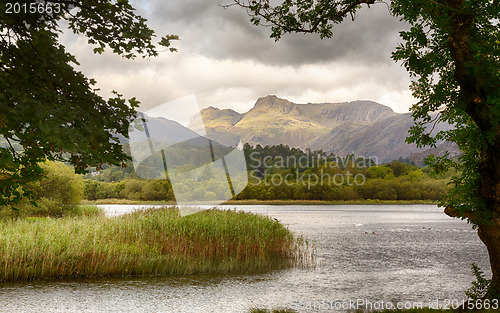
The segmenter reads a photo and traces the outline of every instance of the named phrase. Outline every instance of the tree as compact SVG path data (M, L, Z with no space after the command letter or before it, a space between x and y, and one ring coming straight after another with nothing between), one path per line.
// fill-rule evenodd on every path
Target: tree
M235 0L227 6L237 5L245 7L251 16L251 21L256 25L269 25L272 31L271 37L278 41L286 32L319 33L321 38L331 38L333 26L348 17L354 18L356 11L363 7L377 4L388 5L391 14L410 24L410 30L399 32L403 40L392 55L394 60L401 61L413 80L410 87L414 95L419 101L411 108L415 122L406 140L419 146L434 145L438 139L456 142L462 153L458 160L449 159L447 155L438 158L432 157L428 160L436 171L444 171L452 167L461 169L463 174L453 180L451 190L441 203L448 215L466 219L478 229L479 236L488 249L492 271L493 292L500 287L500 32L498 21L500 14L500 1L493 0L392 0L389 5L382 1L368 0L288 0L272 5L270 0ZM456 129L434 133L432 126L441 121L451 123Z
M67 20L70 30L77 34L85 34L90 44L95 44L94 53L102 53L107 48L127 59L133 59L138 56L151 57L158 55L158 46L153 43L155 32L147 27L145 19L135 14L128 0L26 0L9 3L2 1L0 5L0 205L17 205L29 192L19 187L43 177L43 171L39 163L46 160L60 160L74 165L78 173L83 173L87 167L108 164L120 165L130 158L123 152L118 136L128 137L129 122L135 117L139 101L134 98L127 101L115 91L112 98L105 100L96 93L95 81L86 77L73 66L79 64L73 55L69 54L58 40L62 20ZM159 46L168 47L177 36L170 35L160 38Z

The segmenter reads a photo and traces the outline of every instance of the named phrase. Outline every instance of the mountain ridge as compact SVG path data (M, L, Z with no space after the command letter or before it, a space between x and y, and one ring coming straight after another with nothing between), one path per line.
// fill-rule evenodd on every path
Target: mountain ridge
M413 144L407 144L405 140L408 131L414 120L409 113L396 113L391 108L376 102L368 100L358 100L349 102L333 103L316 103L298 104L274 95L269 95L257 99L254 106L248 111L244 113L239 113L231 109L219 109L213 106L204 109L191 119L190 128L196 130L204 125L208 136L212 139L228 145L233 144L239 138L244 142L254 145L268 145L285 144L295 148L321 150L343 156L353 153L357 155L370 156L377 156L380 162L388 162L400 157L406 158L414 154L421 154L427 149L419 149ZM437 125L436 131L451 129L450 125L443 123ZM458 154L458 149L454 149L451 154Z

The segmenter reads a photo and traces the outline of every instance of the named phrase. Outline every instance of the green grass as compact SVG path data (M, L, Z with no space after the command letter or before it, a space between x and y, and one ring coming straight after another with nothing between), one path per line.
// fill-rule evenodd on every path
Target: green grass
M313 252L309 244L304 240L297 238L284 226L270 218L253 214L233 211L209 210L184 217L180 217L176 208L154 208L113 218L93 215L63 218L37 217L0 221L0 281L107 276L146 275L180 275L200 273L242 273L263 271L307 264Z
M500 312L500 309L480 310L467 311L453 310L433 309L425 308L420 309L398 310L369 311L361 311L363 310L353 311L356 313L363 313L367 312L376 313L441 313L466 312L483 313L487 313ZM270 310L264 309L252 308L248 313L297 313L297 311L290 309L276 309Z
M485 310L463 311L454 310L432 309L424 308L422 309L396 310L371 311L353 311L356 313L363 313L367 312L376 313L443 313L464 312L485 313L496 312L500 312L500 309L495 310L491 309L489 310ZM297 313L297 311L290 309L275 309L271 310L263 309L252 308L248 313Z
M296 313L297 311L289 309L274 309L272 310L262 309L253 308L248 312L253 313Z
M0 220L13 220L22 219L30 217L51 217L55 218L85 216L104 216L104 210L94 205L62 205L55 202L52 202L46 199L42 199L38 201L37 206L27 203L20 204L17 210L15 210L10 207L4 206L0 207Z
M272 310L262 309L253 308L248 312L253 313L296 313L297 311L289 309L274 309Z

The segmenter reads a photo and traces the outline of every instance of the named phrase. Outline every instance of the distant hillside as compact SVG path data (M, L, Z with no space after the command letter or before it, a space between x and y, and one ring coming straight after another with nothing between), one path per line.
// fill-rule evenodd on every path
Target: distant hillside
M413 162L419 166L424 166L424 160L429 154L433 154L435 156L443 156L448 151L450 157L454 157L459 156L460 152L455 144L451 142L445 142L435 147L437 148L433 148L423 151L412 153L408 158L408 160Z
M414 145L410 145L404 142L413 120L410 114L398 114L388 107L372 101L359 101L338 103L298 104L273 96L259 98L252 109L243 114L227 109L221 110L214 107L208 107L192 118L189 128L196 130L200 130L204 121L208 137L224 144L232 144L240 138L244 142L252 144L270 145L283 144L303 149L309 148L332 152L340 156L351 154L366 156L377 156L380 162L386 162L403 157L425 155L426 149L419 149ZM449 129L451 125L441 124L434 130ZM448 145L448 149L453 150L452 154L458 154L456 147Z
M178 123L178 122L161 117L153 117L143 114L144 117L147 122L147 125L151 139L172 144L180 142L189 141L200 136L197 133L185 127ZM137 133L141 136L145 136L145 134Z
M335 152L336 154L344 156L353 153L357 155L368 157L377 156L381 162L387 162L401 157L405 158L415 154L415 162L419 162L417 155L426 156L430 153L424 153L427 149L420 149L414 144L408 144L404 141L408 135L408 130L413 124L413 117L409 114L399 114L391 116L385 119L364 125L354 125L350 123L346 123L334 128L326 135L320 136L309 144L312 149L324 149ZM451 128L448 124L443 123L436 126L435 132ZM455 155L457 152L453 145L446 145Z

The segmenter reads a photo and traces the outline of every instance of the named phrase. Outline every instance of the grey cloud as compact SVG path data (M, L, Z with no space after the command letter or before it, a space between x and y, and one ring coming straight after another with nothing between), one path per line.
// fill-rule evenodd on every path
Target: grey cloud
M279 64L296 65L327 62L341 60L366 64L377 61L392 62L389 57L399 39L398 32L407 27L395 17L391 16L386 6L382 4L359 10L355 22L347 18L341 25L336 25L333 39L319 40L318 35L306 34L293 34L285 35L281 41L276 44L269 36L270 30L264 27L256 27L250 23L249 18L244 9L235 6L225 10L218 5L220 1L230 2L230 0L201 0L167 1L148 1L152 15L149 21L159 29L179 33L185 45L189 46L189 49L214 58L250 59L269 64Z

